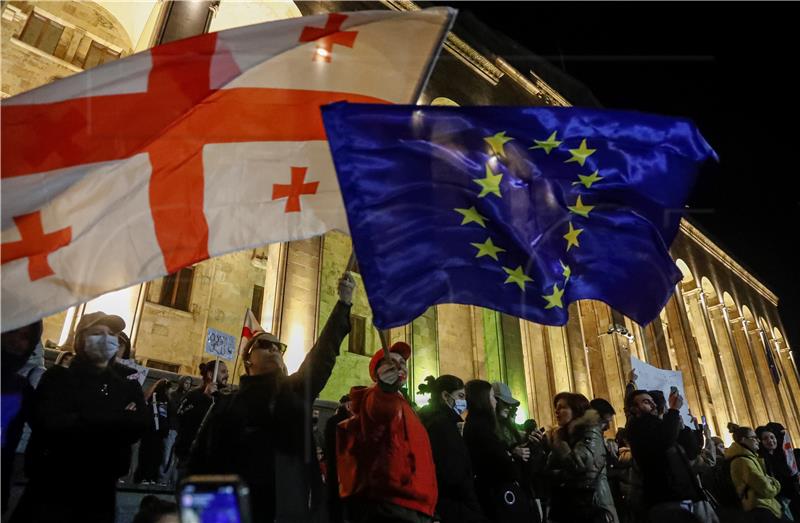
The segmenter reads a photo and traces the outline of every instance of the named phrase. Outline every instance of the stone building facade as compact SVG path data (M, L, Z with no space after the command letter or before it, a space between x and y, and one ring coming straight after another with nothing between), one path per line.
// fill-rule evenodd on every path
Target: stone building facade
M563 327L544 326L474 306L444 305L434 307L405 327L390 330L391 340L407 340L413 347L410 379L414 391L427 375L454 374L464 379L505 380L521 403L519 419L531 417L544 426L554 422L552 396L566 389L594 397L606 397L620 413L631 355L659 367L683 372L688 404L696 417L706 416L715 434L726 436L728 421L755 426L773 420L784 423L797 442L800 438L800 385L796 366L777 311L778 298L699 229L685 220L670 251L685 276L657 321L642 327L600 302L584 301L570 305L570 321ZM236 253L197 264L168 277L112 293L45 319L44 337L50 346L70 347L74 327L83 314L99 309L125 317L138 361L151 367L183 374L196 374L198 363L207 359L202 349L208 327L239 337L246 308L256 310L263 326L288 343L287 366L296 370L335 304L337 281L351 254L350 237L334 231L322 237ZM10 96L94 66L100 55L103 61L145 49L157 42L170 15L170 2L8 2L2 4L2 95ZM467 24L458 22L449 39L419 103L470 105L548 105L591 104L591 97L541 63L502 57L508 49ZM352 312L353 333L345 340L333 376L320 397L334 401L353 385L369 383L368 359L380 345L362 285L358 287ZM211 2L199 12L209 30L342 9L342 2L235 2ZM346 8L416 9L413 1L347 2ZM242 372L239 362L234 362L234 376Z

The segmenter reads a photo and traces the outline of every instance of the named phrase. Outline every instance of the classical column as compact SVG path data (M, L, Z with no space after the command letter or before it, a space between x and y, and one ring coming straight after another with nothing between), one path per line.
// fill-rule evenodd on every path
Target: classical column
M530 409L539 426L551 426L554 422L552 399L555 393L552 379L553 369L549 354L548 339L545 326L521 319L521 335Z
M729 319L733 339L742 367L744 378L745 392L750 408L752 424L757 426L767 422L769 417L766 404L766 398L762 391L761 378L754 360L744 318L740 317Z
M702 373L696 347L679 287L668 302L666 309L669 329L675 347L679 370L683 373L684 386L689 407L696 416L705 415L711 420L712 408L705 390Z
M570 366L572 370L572 379L574 386L574 391L582 394L591 399L592 397L592 390L588 367L588 361L586 352L584 336L581 319L581 309L580 302L574 302L569 305L569 318L566 327L566 332L567 342L570 359Z
M729 384L729 389L731 394L734 419L739 424L753 425L752 402L745 390L744 377L738 352L734 347L734 343L728 321L727 308L723 303L707 308L713 330L720 350L720 357L725 374Z
M289 242L287 251L283 294L282 301L283 305L279 331L281 340L288 344L285 360L290 373L297 369L316 338L322 245L322 237Z
M727 424L731 421L724 389L716 361L714 343L708 328L704 311L705 307L701 299L701 289L694 289L683 293L692 330L696 338L705 378L709 388L713 405L712 416L715 420L716 434L725 434Z
M769 421L778 420L781 416L780 401L774 387L773 380L766 357L766 349L757 325L751 326L749 320L744 320L747 330L747 339L750 344L750 348L754 356L754 362L760 381L760 393L765 399L766 406L769 419L764 421Z

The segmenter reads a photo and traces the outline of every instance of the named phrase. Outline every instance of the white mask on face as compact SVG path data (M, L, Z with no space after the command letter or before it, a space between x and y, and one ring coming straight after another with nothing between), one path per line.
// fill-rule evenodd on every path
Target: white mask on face
M84 346L84 350L87 358L91 361L97 363L105 363L111 360L116 354L119 348L119 341L117 336L108 334L100 334L86 337Z
M462 415L467 409L467 401L464 399L456 399L454 400L455 402L453 408L456 412L457 414Z

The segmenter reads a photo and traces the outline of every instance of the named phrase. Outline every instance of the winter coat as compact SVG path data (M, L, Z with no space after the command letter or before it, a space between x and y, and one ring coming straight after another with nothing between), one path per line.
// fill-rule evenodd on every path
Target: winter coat
M109 521L114 512L116 479L130 467L130 448L152 424L151 416L145 405L143 395L138 383L127 380L117 374L110 366L99 372L78 356L69 369L56 366L44 373L35 394L31 417L32 434L26 455L26 471L30 480L25 494L34 505L19 503L32 509L35 514L34 521L60 514L60 521ZM125 408L132 403L136 406L133 410Z
M436 473L428 434L413 409L400 393L384 391L376 384L364 389L352 389L350 393L353 416L340 424L337 436L337 465L340 483L340 494L345 503L389 503L430 516L434 514L437 498Z
M699 501L704 499L696 474L692 471L690 463L682 447L677 443L683 424L678 411L670 408L661 420L655 415L647 415L629 418L627 428L629 441L632 453L642 475L645 505L652 506L656 504L686 500Z
M468 416L464 428L464 440L467 445L475 474L475 486L479 501L484 512L490 520L498 523L527 522L536 521L533 503L528 492L521 484L522 473L521 468L509 452L506 445L497 434L494 416L483 416L473 413ZM507 506L505 501L512 498L516 500L513 506Z
M593 409L589 409L579 418L574 420L568 425L566 439L562 439L560 431L553 432L554 438L551 442L551 451L546 468L550 475L555 478L554 498L558 497L557 490L563 489L566 493L582 489L594 489L593 505L605 509L613 518L615 522L619 521L615 508L612 494L607 479L607 451L602 432L600 415Z
M776 498L781 489L780 481L768 475L763 461L759 456L738 443L734 442L725 452L726 459L730 461L730 469L731 477L737 493L742 501L742 507L746 512L761 508L769 510L779 519L782 514L782 508ZM732 460L737 456L741 456L743 458Z
M178 431L174 447L175 455L179 460L184 462L188 460L191 448L203 421L214 401L213 397L206 395L202 386L191 390L185 395L177 410L177 417Z
M423 419L423 423L429 435L435 465L439 496L437 507L437 513L443 523L465 523L486 521L477 499L474 482L474 477L468 449L460 433L457 424L463 420L454 410L446 405L438 405L431 408Z
M188 464L188 472L194 474L239 474L249 486L253 522L288 522L313 521L321 505L322 480L312 435L311 406L330 377L343 340L350 330L350 306L340 301L334 308L317 342L305 358L297 372L288 376L278 373L241 377L239 391L217 397L205 424L199 434Z

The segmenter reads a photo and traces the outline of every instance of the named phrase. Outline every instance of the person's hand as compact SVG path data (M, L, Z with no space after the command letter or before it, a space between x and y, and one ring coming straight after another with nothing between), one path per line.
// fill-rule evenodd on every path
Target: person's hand
M628 374L628 382L633 383L635 383L638 378L638 376L633 368L632 368Z
M388 385L392 385L396 384L400 377L400 371L396 366L392 365L381 365L378 371L378 377L380 381Z
M532 444L541 445L543 440L544 434L538 430L533 430L528 436L528 441Z
M130 412L135 412L137 409L136 403L134 402L130 402L124 409L125 411Z
M512 449L512 454L526 463L530 458L530 453L531 455L530 449L526 447L519 446Z
M703 432L705 437L709 439L712 437L712 436L709 425L708 424L704 424L706 425L703 425Z
M356 285L355 279L350 271L346 271L339 280L338 287L339 300L348 305L352 304L353 293Z
M668 403L669 409L680 410L684 402L683 398L677 390L678 389L673 389L670 394L668 399Z

